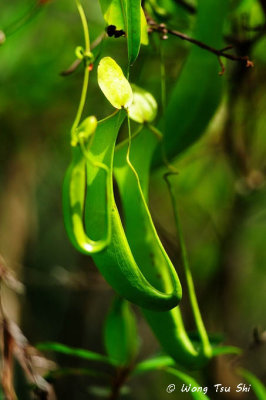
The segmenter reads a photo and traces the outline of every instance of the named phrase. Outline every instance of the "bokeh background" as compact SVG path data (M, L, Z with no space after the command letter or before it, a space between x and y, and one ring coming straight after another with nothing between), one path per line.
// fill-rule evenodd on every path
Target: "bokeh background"
M74 0L54 0L46 3L36 17L15 32L11 30L0 50L0 253L25 286L24 293L18 294L4 287L1 294L4 308L8 316L17 322L32 344L48 341L57 341L68 345L104 353L102 327L113 293L89 258L79 254L68 241L63 223L61 201L62 183L70 158L70 128L77 108L82 82L82 67L69 77L59 76L75 59L75 47L83 44L82 30ZM224 383L226 387L242 381L234 372L236 367L243 366L255 373L262 381L266 381L266 349L264 331L266 327L266 252L265 248L266 228L265 172L266 140L266 51L265 18L259 1L232 1L226 29L239 37L238 51L247 53L255 63L255 68L247 69L240 63L226 62L226 74L220 77L224 83L224 95L221 103L202 138L174 162L180 173L174 182L180 208L183 227L201 309L208 331L222 334L226 343L239 346L245 350L241 357L221 357L195 377L205 385L211 383ZM150 189L152 214L161 237L171 258L179 269L179 251L170 203L161 170L155 170L152 176ZM142 49L140 56L132 72L131 80L151 91L156 98L160 98L160 60L155 40L151 39L150 46ZM129 399L187 399L187 395L178 391L169 396L165 390L168 384L177 382L162 372L155 372L129 382L130 392L125 395ZM98 397L89 391L94 385L104 389L106 383L102 379L75 376L56 379L55 386L58 399L79 400ZM165 43L168 94L181 69L191 46L171 36ZM101 118L111 113L111 107L98 89L95 68L92 73L85 113ZM34 2L27 0L0 1L0 27L3 31L14 21L22 17ZM139 312L136 308L141 342L139 360L152 355L160 348ZM87 0L84 4L88 17L92 42L105 28L98 1ZM174 11L169 24L192 35L195 16L169 1L168 8ZM126 46L122 38L105 40L102 46L102 54L111 54L123 65L126 61ZM80 368L86 366L99 370L100 366L65 356L46 354L61 366ZM188 329L193 330L192 314L185 297L182 307ZM253 394L235 396L234 392L223 395L214 394L212 399L253 399ZM20 400L28 399L18 371L17 382ZM251 40L256 33L245 28L244 22L250 26L260 27L261 33L256 41Z

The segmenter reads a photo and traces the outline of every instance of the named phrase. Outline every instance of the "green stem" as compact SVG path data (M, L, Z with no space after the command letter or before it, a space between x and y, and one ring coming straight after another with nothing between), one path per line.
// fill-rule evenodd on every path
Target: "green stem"
M171 184L168 178L171 173L166 173L165 178L168 187L173 209L177 232L180 244L181 252L181 257L188 289L189 297L194 318L195 322L201 341L204 353L209 355L211 352L211 347L208 336L203 321L196 296L194 284L190 267L186 248L178 210L177 208L175 195Z
M89 80L89 69L87 65L85 65L83 84L82 89L81 96L76 116L74 122L72 126L71 131L72 138L74 137L76 128L79 124L82 114L86 100L88 86ZM90 44L89 31L86 16L83 8L79 0L76 0L76 4L79 12L83 28L85 44L85 49L84 53L85 55L90 52Z
M161 95L162 117L162 122L163 132L167 131L166 130L166 120L165 116L166 112L166 77L165 62L163 45L163 41L164 40L160 39L159 51L160 57L160 69L161 91ZM175 167L170 164L167 158L166 152L163 139L163 133L161 133L161 147L162 161L163 159L165 165L171 173L178 174L178 172ZM158 129L157 130L159 133Z
M115 150L116 151L123 147L124 145L128 144L129 140L129 138L126 138L126 139L122 141L116 145ZM131 141L136 137L137 137L142 130L143 129L143 125L140 125L136 130L131 136Z
M159 141L162 141L163 137L163 135L161 131L157 128L154 126L150 124L147 124L148 129L152 132Z
M84 33L85 45L85 52L89 52L90 50L90 44L89 31L86 16L83 8L80 2L80 0L76 0L76 4L79 12L83 28Z
M181 256L188 288L189 297L195 321L202 343L203 347L206 348L210 347L208 336L206 331L204 325L199 308L198 304L193 280L189 264L184 238L180 221L179 215L176 204L175 197L171 184L167 178L172 172L165 175L166 181L168 186L172 204L176 226L177 232L179 238L181 251ZM165 130L165 121L166 99L166 77L164 55L164 51L163 47L162 40L160 40L160 64L161 86L161 100L163 116L163 120L164 132ZM163 158L167 168L171 171L175 170L174 173L178 173L177 172L174 167L170 165L166 157L163 144L162 147Z
M177 232L180 244L182 262L184 269L187 286L188 288L189 298L195 322L201 341L203 353L207 355L211 355L211 348L206 330L203 322L198 303L191 271L190 268L189 262L183 234L178 211L177 208L175 196L171 183L168 179L169 175L178 173L175 167L170 164L167 159L165 149L162 141L162 157L167 168L168 168L169 172L165 175L165 179L168 187L173 209ZM160 48L160 64L161 86L161 96L163 127L165 132L165 128L166 92L166 76L165 67L163 46L161 40L159 50ZM163 139L162 132L161 134Z

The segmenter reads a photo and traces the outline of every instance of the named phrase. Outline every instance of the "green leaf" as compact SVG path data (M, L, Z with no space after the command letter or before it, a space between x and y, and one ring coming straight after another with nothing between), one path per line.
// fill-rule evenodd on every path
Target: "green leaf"
M238 355L242 353L242 351L240 348L233 346L217 346L212 348L212 352L213 356L217 356L227 354L236 354Z
M108 25L113 25L115 26L117 30L125 30L125 25L123 11L122 4L121 0L100 0L100 4L102 9L103 15L104 18Z
M113 364L113 361L111 360L107 357L97 353L82 349L78 348L72 348L62 344L54 342L45 342L37 345L37 348L42 351L49 350L47 351L52 351L63 354L93 361L104 362L104 363Z
M128 47L128 54L129 64L132 65L137 58L139 53L141 41L141 0L124 0L126 7L126 28Z
M152 95L148 92L141 88L137 86L132 84L131 86L133 91L133 100L129 108L129 115L131 119L135 121L140 123L151 122L155 119L157 112L157 105L156 101Z
M166 155L169 160L174 158L198 140L205 131L221 100L224 80L218 75L219 69L219 65L216 57L212 54L203 50L197 46L193 46L170 96L168 102L164 119L161 124L164 128L164 142ZM228 0L221 0L213 2L212 0L198 1L197 23L193 37L215 48L223 48L223 30L228 7ZM157 166L164 163L161 149L158 145L153 160L153 166Z
M115 108L119 109L124 108L128 108L131 104L133 99L133 95L131 87L128 81L125 77L122 70L118 64L110 57L105 57L101 59L98 68L98 83L102 91L108 100Z
M196 388L200 388L201 386L190 376L185 373L173 368L166 368L165 371L176 377L180 380L187 385L191 385L191 388L196 387ZM194 392L190 391L191 397L196 400L209 400L209 397L202 391Z
M141 44L146 45L150 44L149 43L148 30L148 26L144 12L142 8L141 9Z
M132 362L136 355L138 350L138 341L137 328L134 314L133 313L128 302L120 297L116 297L113 302L105 323L104 335L104 339L106 351L109 357L114 360L118 366L124 365L128 365Z
M133 372L134 375L137 374L145 373L151 371L161 369L167 367L174 366L175 362L172 358L168 356L161 355L143 361L137 364Z
M128 55L129 63L133 64L137 57L139 53L141 43L148 44L147 22L146 21L145 15L141 7L141 0L114 0L110 1L106 0L100 0L100 2L104 18L108 25L114 25L117 30L125 30L126 32L128 47Z
M251 384L253 390L256 395L258 400L265 400L266 398L266 388L264 385L255 375L248 371L244 369L239 369L238 372L241 376L243 376L248 383Z

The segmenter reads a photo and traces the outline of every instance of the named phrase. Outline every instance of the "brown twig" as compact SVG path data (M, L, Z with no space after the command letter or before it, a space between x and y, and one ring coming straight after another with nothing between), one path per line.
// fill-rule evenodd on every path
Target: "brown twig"
M132 367L121 367L123 368L118 368L116 377L115 378L113 381L112 385L112 389L109 398L109 400L117 400L119 396L121 389L127 380L130 373L132 369Z
M182 40L187 41L203 49L216 55L220 64L222 69L220 73L221 74L224 72L225 68L220 58L225 58L229 59L233 61L244 62L247 67L253 67L254 65L252 61L250 60L248 56L236 55L226 52L234 47L231 45L221 49L217 49L210 46L205 43L191 37L186 34L176 30L168 28L165 24L157 24L151 17L146 15L148 24L149 24L149 28L150 32L157 32L162 34L162 39L166 39L169 37L166 35L170 34L179 38Z
M2 295L1 291L3 282L4 283L20 292L21 288L21 284L16 279L6 264L4 259L0 256L0 330L1 354L0 354L2 361L0 371L2 389L7 400L17 400L14 385L14 357L20 365L29 384L30 384L35 395L35 399L56 400L52 387L38 372L38 366L42 365L42 368L46 369L50 367L54 364L47 360L34 348L30 346L26 338L18 326L8 318L4 310L2 302Z
M61 76L67 76L72 74L78 67L81 64L82 60L80 59L76 59L67 69L61 72L60 73Z

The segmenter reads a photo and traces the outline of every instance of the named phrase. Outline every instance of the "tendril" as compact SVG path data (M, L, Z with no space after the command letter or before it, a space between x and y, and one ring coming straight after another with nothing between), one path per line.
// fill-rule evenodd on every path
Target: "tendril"
M177 234L180 245L182 262L185 274L186 282L188 289L189 298L195 322L202 345L203 353L207 356L211 355L211 347L201 314L198 303L191 271L188 259L187 251L181 224L174 191L171 183L169 179L170 175L178 175L178 170L168 161L162 139L161 147L162 151L162 156L164 163L168 170L169 171L163 175L164 179L167 185L172 205ZM164 56L163 41L160 39L160 63L161 85L161 101L163 114L162 118L164 131L166 122L165 120L166 100L166 84L165 61ZM154 127L150 127L150 129L155 129Z
M76 0L76 3L82 23L84 36L85 46L85 50L81 47L76 48L76 55L81 57L86 60L86 57L91 57L90 45L90 41L89 32L86 16L83 8L80 2L80 0ZM82 90L81 94L80 101L75 119L71 129L71 136L73 140L75 133L76 129L80 122L86 100L89 78L90 69L86 65L84 70L84 74Z

